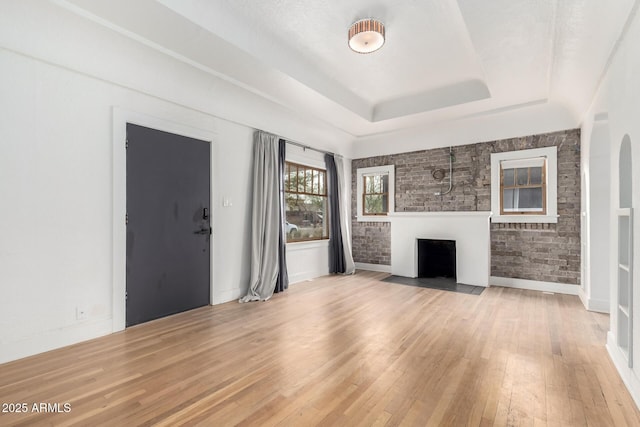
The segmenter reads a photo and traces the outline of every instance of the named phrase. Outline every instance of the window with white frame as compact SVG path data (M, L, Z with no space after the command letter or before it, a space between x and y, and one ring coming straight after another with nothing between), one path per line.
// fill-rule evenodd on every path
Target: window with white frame
M382 221L388 221L387 214L394 211L394 185L395 181L393 164L384 166L357 169L357 217L358 221L369 221L373 222Z
M295 242L317 240L324 240L329 238L327 211L327 193L326 170L310 166L295 163L287 161L285 167L284 185L286 210L286 234L288 243Z
M500 183L501 187L501 207L500 211L501 215L510 215L531 214L542 215L546 214L546 159L542 157L518 160L507 160L500 163L501 175Z
M557 222L557 148L553 146L543 148L491 154L491 177L492 189L491 194L493 222L510 222L553 223Z

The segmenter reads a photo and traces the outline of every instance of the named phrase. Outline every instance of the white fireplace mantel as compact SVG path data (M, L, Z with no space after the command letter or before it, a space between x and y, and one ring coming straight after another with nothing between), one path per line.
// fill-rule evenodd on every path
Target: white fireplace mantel
M389 215L391 226L391 266L392 274L407 277L417 277L417 239L431 239L452 240L456 241L456 252L457 282L471 285L484 286L489 286L490 264L490 234L489 219L492 213L488 211L482 211L464 212L457 211L453 212L396 212Z

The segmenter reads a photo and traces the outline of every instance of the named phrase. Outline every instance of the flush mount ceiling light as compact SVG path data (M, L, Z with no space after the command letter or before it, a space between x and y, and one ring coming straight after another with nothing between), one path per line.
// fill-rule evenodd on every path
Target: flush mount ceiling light
M373 52L381 48L385 41L385 31L384 24L377 20L370 18L360 20L352 24L348 31L349 46L354 52L365 54Z

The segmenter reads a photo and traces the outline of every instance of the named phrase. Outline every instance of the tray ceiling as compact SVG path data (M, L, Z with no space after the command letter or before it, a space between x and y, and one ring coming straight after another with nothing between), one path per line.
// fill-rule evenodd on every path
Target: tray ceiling
M434 0L412 1L327 0L320 2L309 0L136 0L68 0L61 1L99 22L293 110L306 113L356 137L525 108L532 105L566 109L578 125L593 96L611 54L634 5L634 0L621 0L614 2L586 2L582 0ZM366 55L354 53L347 47L347 30L354 21L371 16L385 23L387 41L379 51Z

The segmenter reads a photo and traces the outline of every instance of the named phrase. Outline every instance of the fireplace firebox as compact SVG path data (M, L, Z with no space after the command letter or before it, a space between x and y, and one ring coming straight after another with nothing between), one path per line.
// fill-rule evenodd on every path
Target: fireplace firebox
M443 277L456 279L456 246L454 240L417 239L418 252L418 277L423 278L428 278Z

